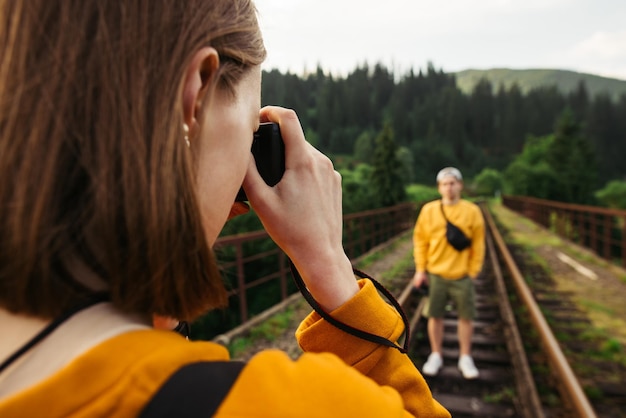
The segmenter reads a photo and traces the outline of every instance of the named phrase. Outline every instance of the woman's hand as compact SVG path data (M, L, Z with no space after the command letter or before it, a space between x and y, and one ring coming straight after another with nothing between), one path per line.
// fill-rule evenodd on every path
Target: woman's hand
M280 182L273 187L269 187L260 176L252 159L243 185L250 202L271 237L291 259L302 276L310 292L325 309L331 311L344 303L358 292L358 286L353 275L351 264L343 249L342 240L342 230L343 226L341 176L335 171L331 161L306 141L296 114L292 110L276 107L265 107L260 112L261 121L272 121L279 124L285 147L285 172Z

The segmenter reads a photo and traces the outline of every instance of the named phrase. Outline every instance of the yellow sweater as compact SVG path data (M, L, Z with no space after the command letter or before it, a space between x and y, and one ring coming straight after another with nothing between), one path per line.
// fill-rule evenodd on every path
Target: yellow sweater
M302 323L296 334L302 348L307 352L295 361L279 351L269 350L256 355L244 368L215 416L219 418L268 417L283 418L304 417L450 417L449 413L434 400L423 378L407 356L394 349L367 342L342 332L312 313ZM190 342L172 332L153 330L142 330L125 333L104 342L80 356L52 376L27 389L0 400L0 418L29 417L135 417L167 378L183 365L199 361L228 359L228 353L222 346L208 342ZM395 340L401 335L404 326L398 314L378 296L376 289L369 280L360 280L361 290L355 297L332 313L338 319L364 330Z
M453 205L444 205L444 209L447 219L461 229L467 237L471 238L471 246L462 251L458 251L449 244L446 238L446 222L441 211L441 200L432 201L422 207L415 226L413 235L415 264L418 272L426 271L448 279L459 279L468 275L473 278L477 276L482 267L485 250L484 238L485 234L484 220L479 207L473 203L463 199Z

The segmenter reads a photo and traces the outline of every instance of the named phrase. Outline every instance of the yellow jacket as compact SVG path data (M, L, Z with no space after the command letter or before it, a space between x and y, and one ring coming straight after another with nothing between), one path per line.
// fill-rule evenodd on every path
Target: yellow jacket
M304 417L450 417L449 413L434 400L423 378L408 357L397 350L365 341L342 332L312 313L303 321L296 334L299 342L305 353L295 362L282 352L271 350L259 353L245 366L215 416L219 418L266 417L283 418ZM129 331L106 341L76 358L72 362L50 377L29 388L0 401L0 418L27 417L135 417L169 376L184 365L198 361L225 360L229 357L226 348L210 342L190 342L173 332L153 330ZM403 324L398 314L378 296L376 289L369 280L360 280L361 292L331 314L338 319L355 327L395 340L402 334Z
M458 279L468 276L475 278L479 273L482 267L485 251L485 245L484 241L485 233L484 220L479 207L471 202L462 199L454 205L444 205L445 216L451 222L461 229L467 237L471 238L471 246L462 251L458 251L449 244L446 238L446 222L441 210L441 200L429 202L422 207L415 226L413 235L415 264L418 272L426 271L448 279Z

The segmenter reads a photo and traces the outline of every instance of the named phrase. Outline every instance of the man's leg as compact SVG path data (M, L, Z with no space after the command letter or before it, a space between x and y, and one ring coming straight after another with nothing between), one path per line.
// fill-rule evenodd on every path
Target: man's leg
M473 331L473 321L466 319L460 318L458 322L458 335L460 350L460 355L471 355L471 342ZM429 325L429 332L430 330L430 323Z
M458 325L458 334L460 353L458 367L462 374L467 379L474 379L479 376L479 372L476 367L471 356L471 341L473 333L473 320L476 314L474 288L474 284L472 280L468 278L464 278L454 283L458 285L454 290L454 298L457 303L457 308L459 316Z
M443 318L429 318L428 323L428 333L430 342L431 352L436 352L441 354L442 350L443 335L444 329L444 323Z
M442 349L443 339L444 323L443 318L445 314L445 305L447 301L447 286L443 279L435 275L429 275L429 281L430 285L429 294L429 298L425 310L428 317L428 332L431 349L431 353L421 371L426 375L432 376L437 375L443 365Z
M431 350L431 354L429 356L422 369L423 374L429 376L434 376L438 374L443 365L443 361L442 350L444 322L442 317L432 317L428 319L428 332Z

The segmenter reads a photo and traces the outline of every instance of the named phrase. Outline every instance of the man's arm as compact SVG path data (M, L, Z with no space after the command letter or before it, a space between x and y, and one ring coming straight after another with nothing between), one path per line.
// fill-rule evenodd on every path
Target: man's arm
M415 274L413 279L415 287L420 287L424 282L428 283L427 272L426 274L428 246L429 241L425 227L426 221L425 219L426 215L422 209L419 215L413 233L414 254L415 268Z

